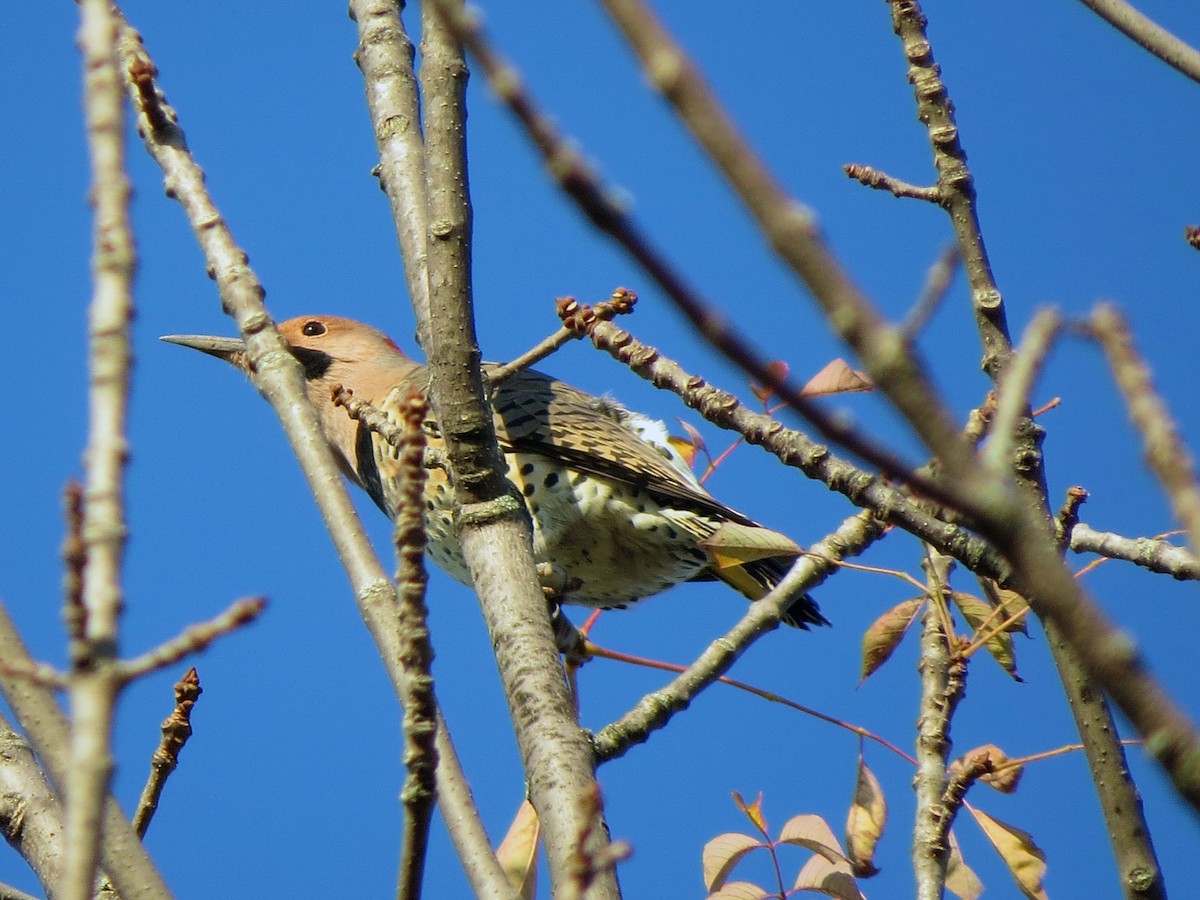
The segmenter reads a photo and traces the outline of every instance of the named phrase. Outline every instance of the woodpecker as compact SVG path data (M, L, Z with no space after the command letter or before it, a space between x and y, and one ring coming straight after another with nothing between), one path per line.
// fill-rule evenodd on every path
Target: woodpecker
M559 602L595 608L623 608L684 581L722 580L752 600L760 599L778 584L800 551L789 540L718 501L703 487L681 455L669 443L664 426L605 397L591 395L538 371L524 370L508 376L494 389L491 401L497 437L507 463L507 476L525 501L532 522L534 558L559 587L549 590ZM395 449L332 402L332 390L340 384L396 420L398 403L415 388L428 392L429 370L404 354L384 333L356 321L327 314L293 318L277 326L305 373L308 396L318 414L325 437L343 473L392 518L398 501ZM452 577L470 586L470 578L455 532L455 490L444 467L429 468L424 495L429 557ZM161 340L199 350L254 375L240 339L197 335L169 335ZM720 554L718 529L734 530L739 544L769 547L773 555L740 563ZM828 624L811 597L802 593L788 605L782 621L799 628ZM424 427L431 450L445 447L432 411Z

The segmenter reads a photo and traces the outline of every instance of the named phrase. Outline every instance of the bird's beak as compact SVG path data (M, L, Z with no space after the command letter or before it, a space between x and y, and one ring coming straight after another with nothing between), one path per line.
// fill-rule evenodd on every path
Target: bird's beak
M244 372L249 372L249 362L244 345L239 338L199 335L165 335L159 340L191 348L224 360Z

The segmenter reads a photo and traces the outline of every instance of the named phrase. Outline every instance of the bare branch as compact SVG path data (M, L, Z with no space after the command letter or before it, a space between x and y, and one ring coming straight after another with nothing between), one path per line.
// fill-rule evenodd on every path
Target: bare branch
M912 852L918 900L940 900L943 894L948 847L945 837L953 814L942 806L947 781L946 764L951 744L950 727L954 711L965 690L966 661L955 652L945 613L946 580L951 562L949 558L935 553L927 553L926 564L930 602L924 616L918 669L921 679L921 696L917 722L916 754L917 770L914 781L917 803Z
M53 894L60 877L63 863L63 810L60 802L33 754L29 743L0 715L0 831L5 839L25 860L38 878L48 897ZM0 888L2 898L4 888Z
M212 277L217 281L224 307L235 316L256 371L256 382L279 416L351 582L361 614L379 650L397 696L403 696L402 673L395 664L401 643L395 625L396 590L370 546L303 388L302 375L262 305L263 290L205 188L203 174L190 154L176 115L156 83L156 69L136 32L124 23L118 48L129 94L138 117L138 129L149 152L163 170L168 194L180 201L195 232ZM463 773L444 727L438 729L439 783L452 786L440 792L456 804L446 817L455 824L450 831L463 856L465 866L479 894L504 898L511 895L472 803ZM487 854L472 852L479 847L489 847ZM396 16L393 6L383 14Z
M119 619L122 606L121 569L127 532L124 505L124 476L128 453L126 426L132 357L130 327L133 315L132 282L136 263L129 209L131 188L124 170L124 107L115 54L118 23L109 0L85 0L81 5L80 45L84 58L84 113L92 172L91 201L94 207L93 296L89 313L90 358L89 431L85 459L86 476L81 534L86 562L82 570L82 628L78 609L68 614L76 638L72 643L70 763L64 791L69 799L65 824L66 859L57 894L64 900L90 900L100 863L104 806L113 769L111 745L114 709L120 686L118 650Z
M910 184L869 166L855 163L848 163L842 167L846 175L866 186L878 190L886 190L898 198L908 198L921 200L941 205L942 199L940 189L936 186L920 186Z
M1151 20L1124 0L1080 0L1111 25L1154 55L1192 80L1200 83L1200 52Z
M1141 435L1148 464L1163 485L1176 517L1188 532L1193 549L1200 547L1200 485L1197 481L1194 463L1177 431L1170 413L1154 388L1148 368L1134 344L1131 332L1123 316L1111 304L1102 304L1094 312L1089 322L1092 332L1107 354L1116 382L1122 393L1130 416Z
M54 785L59 786L66 784L69 763L69 723L51 692L33 680L9 676L0 669L0 689ZM117 802L109 794L105 805L103 826L104 834L102 867L125 900L168 900L170 893ZM0 658L17 667L32 669L35 665L4 606L0 603Z
M429 317L429 289L426 239L428 227L425 148L421 130L421 106L414 66L414 48L398 12L404 4L376 3L354 0L350 4L350 13L358 28L358 45L353 57L363 75L368 108L381 161L375 171L390 202L405 269L407 285L417 316L420 344L427 348L427 337L422 330Z
M954 115L954 109L925 31L926 20L917 0L889 0L894 30L901 40L908 65L907 77L913 88L919 119L926 127L938 175L937 190L954 229L971 291L977 326L984 349L983 367L995 384L1007 365L1011 344L1002 297L993 277L976 211L974 179L969 169Z
M910 342L914 341L925 326L929 319L945 298L947 294L954 275L961 263L961 254L956 246L951 245L944 250L929 269L923 289L916 303L903 320L901 328L906 340Z
M583 819L592 808L582 801L596 790L591 749L575 718L574 706L562 672L544 595L535 573L528 513L505 477L506 466L497 446L492 413L484 395L472 310L470 274L470 210L466 177L465 138L465 63L457 34L445 26L447 21L465 16L465 6L455 0L441 0L424 5L422 83L424 100L429 216L430 321L426 327L432 398L454 476L458 506L457 533L495 650L528 782L529 797L538 814L552 882L559 891L569 884L578 835L586 835L588 855L603 855L607 846L606 826ZM613 873L600 872L590 894L598 900L620 895Z
M187 656L204 650L220 637L256 620L266 608L266 599L261 597L241 600L234 603L227 610L211 620L189 626L180 634L155 648L119 666L121 679L126 682L177 663Z
M528 368L545 358L570 341L580 339L583 335L563 325L559 330L542 341L534 347L509 362L490 369L487 374L489 386L492 390L511 375ZM610 320L617 315L632 313L637 297L633 292L624 288L617 288L608 300L598 303L590 307L599 319ZM559 304L576 302L571 296L555 301Z
M985 452L984 461L998 478L1004 478L1012 467L1012 460L1024 424L1028 419L1031 395L1050 351L1064 326L1063 318L1056 309L1044 309L1035 314L1026 331L1014 360L1002 373L997 394L997 408L991 424L991 441Z
M1127 561L1157 573L1168 574L1179 580L1200 580L1200 559L1187 550L1163 540L1142 537L1132 538L1109 532L1099 531L1084 523L1078 523L1069 531L1069 548L1076 553L1095 553L1107 558Z
M436 738L438 719L432 672L433 652L427 622L426 594L427 576L424 563L426 543L424 486L425 482L423 426L428 412L427 400L416 391L400 401L399 410L405 439L397 458L396 476L401 488L394 523L394 540L397 556L398 627L403 638L400 662L407 674L408 693L402 700L404 712L403 728L405 743L404 758L408 773L400 794L405 813L397 897L401 900L417 900L421 894L430 823L437 796L436 774L437 762Z
M196 669L192 666L174 686L175 706L170 716L161 723L162 740L152 756L150 774L141 794L133 819L133 824L139 838L144 838L157 807L167 779L177 766L180 753L192 733L190 718L192 710L202 691Z
M765 597L754 602L745 616L726 634L712 643L690 666L667 685L646 696L631 711L594 734L593 741L597 762L604 762L622 755L635 745L646 741L652 732L665 726L675 714L688 707L692 699L726 672L753 642L778 626L782 613L800 591L810 589L829 575L836 566L835 561L860 554L884 533L882 524L865 510L846 519L837 530L810 548L805 556L800 557L780 584Z

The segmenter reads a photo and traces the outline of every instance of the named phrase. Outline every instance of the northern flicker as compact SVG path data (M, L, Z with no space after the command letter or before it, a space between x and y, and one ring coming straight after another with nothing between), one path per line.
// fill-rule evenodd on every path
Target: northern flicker
M492 399L496 432L508 466L507 476L524 498L532 520L535 559L568 588L557 600L595 608L623 607L685 581L721 579L755 601L777 585L796 555L784 537L712 498L668 441L662 424L627 410L612 400L590 395L539 372L525 369L500 382ZM386 335L367 325L342 317L317 315L294 318L277 326L305 371L308 395L320 418L323 432L343 472L390 517L395 513L395 450L332 403L331 390L339 384L390 416L412 385L427 390L429 370L407 357ZM462 583L471 583L455 534L453 490L444 469L430 468L425 492L428 551L434 562ZM704 543L724 526L736 530L745 543L781 548L778 556L717 565L720 551ZM240 339L174 334L162 339L216 356L249 373L249 361ZM789 605L783 621L800 628L827 623L810 597L801 594ZM431 449L441 447L440 433L432 415L425 428Z

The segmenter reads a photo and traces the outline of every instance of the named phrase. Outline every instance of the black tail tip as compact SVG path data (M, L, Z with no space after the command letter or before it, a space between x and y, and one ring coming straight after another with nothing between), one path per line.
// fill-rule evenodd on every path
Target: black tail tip
M818 605L809 594L804 594L797 598L782 612L781 621L788 626L807 630L812 626L830 626L831 624L821 613Z

